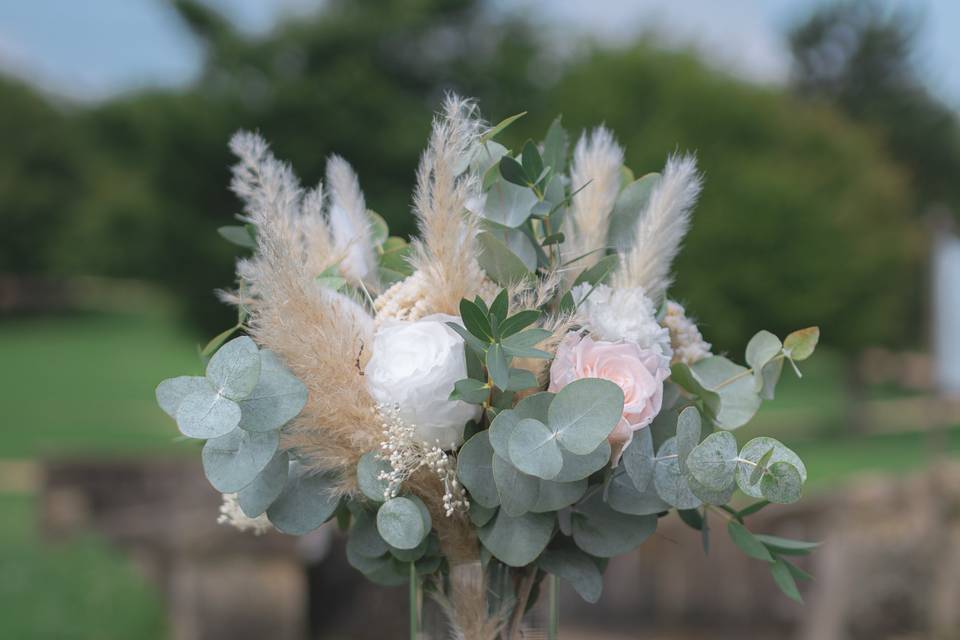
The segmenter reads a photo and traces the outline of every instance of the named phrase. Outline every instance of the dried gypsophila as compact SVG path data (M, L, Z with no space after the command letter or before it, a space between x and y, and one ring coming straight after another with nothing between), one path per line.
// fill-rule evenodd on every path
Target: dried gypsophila
M443 503L446 515L450 518L457 510L465 512L470 508L465 490L456 477L454 458L443 449L438 440L432 445L417 439L415 427L407 422L400 416L398 406L378 404L375 409L382 422L384 437L377 458L389 463L391 471L381 471L377 478L388 483L383 496L387 500L397 497L404 482L421 468L426 467L439 478L444 488Z

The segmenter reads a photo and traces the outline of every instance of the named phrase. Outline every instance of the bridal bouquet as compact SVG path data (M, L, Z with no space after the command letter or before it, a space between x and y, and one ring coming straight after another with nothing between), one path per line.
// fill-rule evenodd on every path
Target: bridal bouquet
M239 309L238 325L210 342L205 375L173 378L160 384L156 397L184 436L204 440L201 463L211 484L224 495L221 520L245 529L305 535L332 519L348 534L348 561L371 580L386 585L420 582L446 608L454 634L472 640L515 637L546 576L566 580L589 602L599 599L606 560L639 547L672 509L708 543L712 520L722 521L737 547L770 567L774 581L789 597L800 599L795 580L808 576L787 558L807 553L816 545L750 532L745 517L769 504L798 501L807 473L799 456L773 438L757 437L740 445L734 434L772 397L785 363L795 370L815 349L819 330L810 327L780 338L762 330L748 342L743 365L713 352L682 305L668 297L672 268L702 184L693 156L673 155L662 171L635 179L611 133L602 127L580 137L571 153L559 118L541 141L508 150L495 139L518 115L490 128L479 119L474 103L450 96L436 119L419 167L413 204L421 235L410 243L389 235L384 219L367 209L356 175L344 159L331 156L324 184L305 190L256 134L238 133L230 144L239 161L233 170L232 190L244 201L243 225L221 228L221 235L253 252L238 261L236 289L220 295ZM729 504L737 490L749 499Z

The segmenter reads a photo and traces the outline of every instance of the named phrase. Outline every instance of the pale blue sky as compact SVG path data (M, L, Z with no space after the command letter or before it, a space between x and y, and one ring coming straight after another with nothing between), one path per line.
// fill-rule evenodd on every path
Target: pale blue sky
M52 91L88 101L143 86L184 84L197 72L202 50L180 27L165 0L6 0L0 4L0 66ZM783 82L790 66L782 34L798 17L806 14L823 0L685 0L493 0L497 10L529 10L555 38L562 40L584 31L611 42L622 42L640 32L655 32L666 45L696 48L715 66L760 82ZM960 0L888 0L888 6L917 8L924 17L917 62L933 91L960 108ZM314 10L323 0L206 0L223 9L243 28L252 32L268 29L280 15Z

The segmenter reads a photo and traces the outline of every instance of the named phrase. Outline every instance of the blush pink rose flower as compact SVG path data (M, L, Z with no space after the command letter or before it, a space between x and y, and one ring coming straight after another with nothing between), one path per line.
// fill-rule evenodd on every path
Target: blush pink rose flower
M549 391L555 393L571 382L584 378L601 378L615 383L623 390L625 399L623 414L618 425L608 437L612 449L611 460L616 465L624 448L632 441L634 431L647 427L661 410L664 381L670 376L670 369L663 365L663 360L655 350L641 348L633 343L596 340L571 331L561 341L551 366Z

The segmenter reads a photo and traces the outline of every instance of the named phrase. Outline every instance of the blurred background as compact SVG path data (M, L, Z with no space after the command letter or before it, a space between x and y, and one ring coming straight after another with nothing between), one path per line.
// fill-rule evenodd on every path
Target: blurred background
M514 146L541 135L558 112L571 132L603 122L614 130L636 175L656 170L675 149L697 151L707 182L672 293L699 319L706 338L739 361L748 338L761 327L782 335L801 326L821 325L823 341L800 380L789 378L747 431L777 436L803 456L811 479L803 503L758 513L754 529L826 542L806 566L818 579L804 587L805 607L779 596L764 568L732 551L719 528L711 555L704 557L697 535L669 517L649 544L611 565L600 604L589 607L562 593L563 638L960 638L960 244L954 235L960 212L960 5L950 0L902 2L735 1L415 0L97 0L86 2L34 0L0 3L0 407L0 638L403 638L406 594L368 585L345 564L338 536L326 531L300 541L272 535L256 540L215 524L219 499L202 479L196 447L176 440L174 426L154 404L153 388L163 378L201 370L197 347L236 321L212 291L231 284L237 249L216 234L240 208L229 191L227 139L237 128L259 129L308 184L320 179L327 154L342 153L357 169L369 203L399 235L413 232L410 189L432 114L447 89L477 97L489 121L529 111L503 135Z

